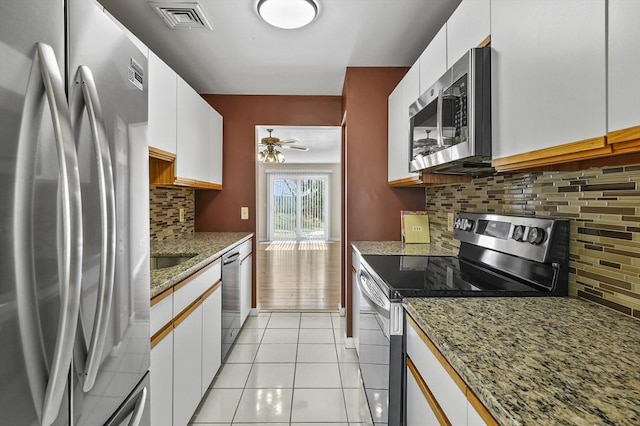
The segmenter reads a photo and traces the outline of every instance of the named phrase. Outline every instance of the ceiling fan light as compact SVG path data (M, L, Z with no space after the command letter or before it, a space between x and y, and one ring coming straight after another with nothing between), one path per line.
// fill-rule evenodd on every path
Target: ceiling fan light
M283 163L285 162L285 158L283 154L278 150L276 150L276 159L278 163Z
M318 7L314 0L259 0L257 6L257 11L261 18L271 25L284 29L293 29L300 28L312 22L318 14Z
M258 154L258 161L262 163L266 162L265 161L266 156L265 154L266 150L262 151L261 150Z

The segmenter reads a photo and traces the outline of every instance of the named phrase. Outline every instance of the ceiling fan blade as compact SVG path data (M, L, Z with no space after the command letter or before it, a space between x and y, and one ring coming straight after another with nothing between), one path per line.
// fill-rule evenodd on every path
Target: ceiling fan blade
M287 139L285 140L281 140L276 143L278 144L284 144L299 143L299 141L294 139Z
M310 149L307 147L301 146L285 145L284 145L280 147L286 149L290 150L307 151Z

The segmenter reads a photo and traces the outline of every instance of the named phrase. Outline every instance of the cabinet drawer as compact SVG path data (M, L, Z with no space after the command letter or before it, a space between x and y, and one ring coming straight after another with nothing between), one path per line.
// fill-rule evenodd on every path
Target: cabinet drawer
M466 394L450 375L418 333L411 321L407 321L407 353L413 362L418 372L435 397L451 424L456 425L460 425L467 424L467 401Z
M242 260L243 259L252 252L252 241L251 239L247 241L246 241L238 246L238 250L240 254L240 259Z
M150 321L151 319L151 337L172 320L173 316L173 289L170 289L158 295L151 300Z
M214 262L176 285L174 288L173 316L176 316L201 295L216 282L221 278L221 260L217 258Z

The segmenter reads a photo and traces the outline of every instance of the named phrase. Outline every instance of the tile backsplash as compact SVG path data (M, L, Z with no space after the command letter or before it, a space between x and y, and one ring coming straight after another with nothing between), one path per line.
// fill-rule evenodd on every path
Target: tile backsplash
M194 232L195 202L195 190L183 188L161 187L153 185L149 186L150 206L150 235L152 240L163 240L173 238L185 234ZM180 208L184 209L184 222L180 222Z
M623 167L595 169L576 172L545 172L494 176L474 179L471 183L426 188L426 208L430 214L430 227L432 243L450 248L457 248L458 242L447 229L447 213L460 211L493 212L503 214L562 217L571 220L569 290L571 295L589 300L640 319L640 165Z

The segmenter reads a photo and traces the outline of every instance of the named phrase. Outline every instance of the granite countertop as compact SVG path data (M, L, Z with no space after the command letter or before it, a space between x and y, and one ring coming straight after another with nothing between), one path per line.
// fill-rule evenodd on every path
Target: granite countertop
M223 254L231 247L252 238L253 233L243 232L198 232L173 239L158 241L151 241L151 256L185 256L195 255L191 259L176 266L154 270L151 270L151 297L153 297L204 267Z
M455 256L457 253L449 249L429 244L405 244L400 241L374 241L372 242L362 241L351 242L352 247L362 255L401 255L424 256Z
M500 424L507 425L583 425L640 425L640 321L589 302L571 298L549 298L411 298L403 300L407 310Z

